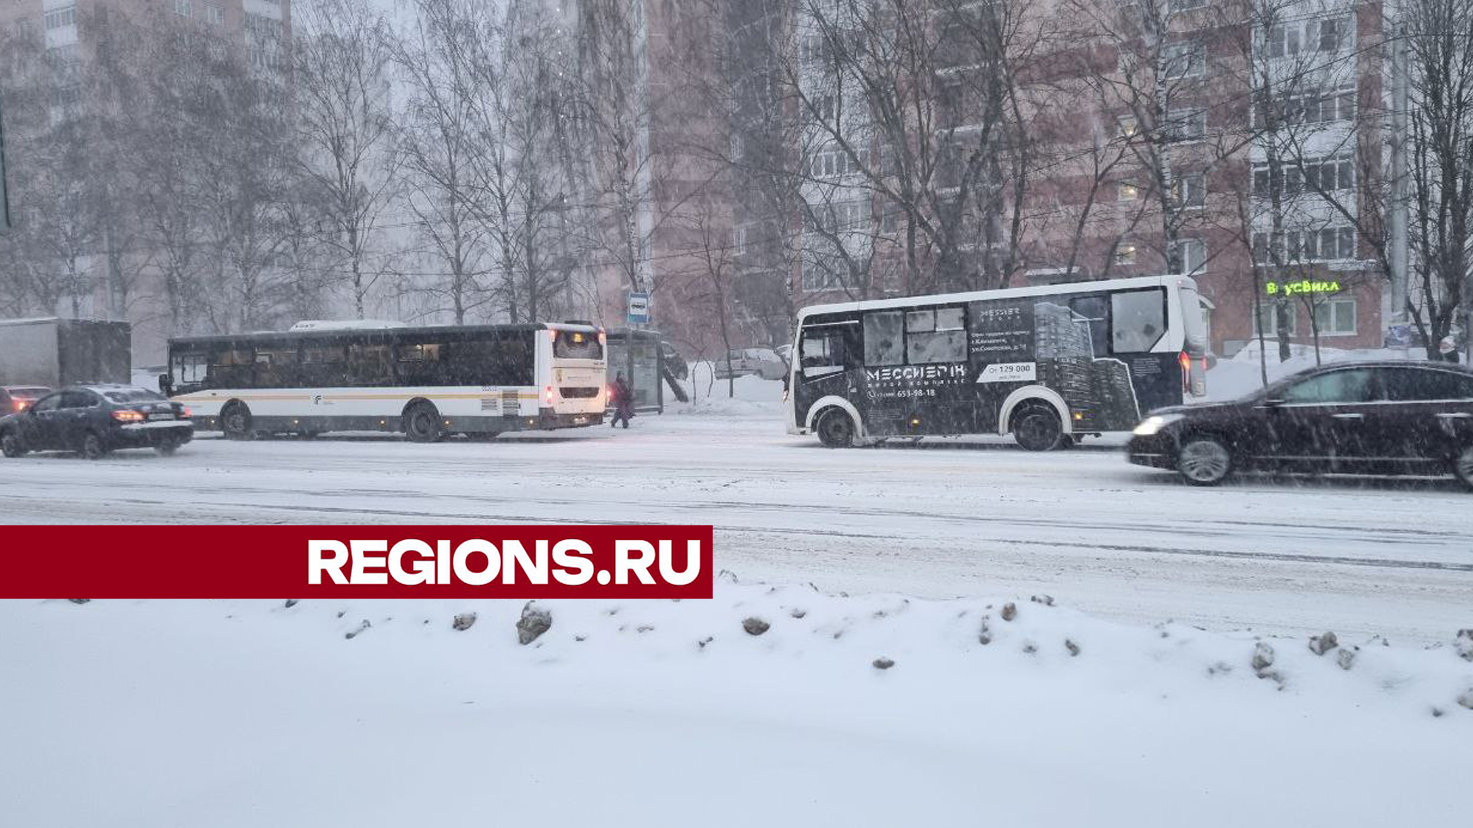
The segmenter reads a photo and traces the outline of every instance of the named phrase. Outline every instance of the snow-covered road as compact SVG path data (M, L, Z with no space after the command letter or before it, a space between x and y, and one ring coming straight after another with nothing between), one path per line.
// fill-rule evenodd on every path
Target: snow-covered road
M1473 498L1450 482L1279 481L1252 479L1212 491L1184 487L1171 475L1128 466L1115 442L1044 455L1022 452L1007 442L935 443L842 451L825 450L812 439L788 437L768 416L667 415L638 417L632 430L591 429L472 442L414 445L383 437L233 442L202 438L170 460L132 451L92 464L64 454L0 461L0 517L9 522L282 522L363 523L587 521L715 524L717 564L747 581L814 584L825 591L894 592L933 597L1048 592L1062 603L1108 617L1151 622L1169 618L1213 628L1300 634L1322 630L1430 641L1470 625L1473 602Z

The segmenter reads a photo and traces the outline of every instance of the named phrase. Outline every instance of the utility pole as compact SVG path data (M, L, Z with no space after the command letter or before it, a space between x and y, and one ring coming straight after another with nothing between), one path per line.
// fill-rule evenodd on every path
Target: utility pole
M1400 326L1404 331L1409 322L1408 310L1409 260L1408 242L1409 224L1407 145L1408 141L1408 51L1404 15L1398 4L1393 30L1391 69L1392 104L1390 146L1390 202L1388 206L1389 230L1389 255L1391 267L1391 327ZM1403 352L1408 346L1400 345Z
M7 231L10 227L6 181L4 113L3 101L0 101L0 233Z

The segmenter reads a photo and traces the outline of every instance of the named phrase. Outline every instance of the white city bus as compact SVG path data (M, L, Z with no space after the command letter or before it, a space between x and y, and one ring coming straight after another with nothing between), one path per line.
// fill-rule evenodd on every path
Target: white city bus
M842 446L899 436L1012 433L1026 449L1045 450L1066 445L1081 435L1132 429L1145 411L1205 394L1206 327L1195 282L1184 276L1160 276L813 306L799 314L787 400L788 431L800 434L816 433L827 446Z
M176 338L169 342L169 373L160 381L175 400L191 407L197 426L242 439L255 435L289 433L312 436L329 431L402 431L415 442L432 442L452 432L488 436L510 431L577 427L602 423L607 399L604 331L587 324L525 324L486 326L386 327L375 329L341 329L330 326L276 333Z

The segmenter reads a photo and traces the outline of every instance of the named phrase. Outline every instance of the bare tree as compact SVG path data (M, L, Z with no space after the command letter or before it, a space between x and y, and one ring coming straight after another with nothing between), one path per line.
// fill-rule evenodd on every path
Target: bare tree
M475 162L477 158L475 108L479 94L475 72L465 59L466 40L476 37L475 21L461 0L416 0L414 25L391 41L392 54L409 94L395 131L406 180L405 203L414 216L417 230L443 266L446 277L434 280L412 279L407 289L430 296L437 310L449 310L456 325L465 323L467 316L489 302L491 297L480 279L487 254L485 225L477 219Z
M388 269L373 248L381 233L380 218L391 199L397 179L397 162L392 150L392 126L389 118L391 90L387 72L391 55L385 21L365 4L348 0L321 0L298 7L294 25L298 34L293 51L297 160L303 173L320 191L323 212L331 232L323 239L336 253L337 271L350 290L354 312L360 318L365 317L369 296Z

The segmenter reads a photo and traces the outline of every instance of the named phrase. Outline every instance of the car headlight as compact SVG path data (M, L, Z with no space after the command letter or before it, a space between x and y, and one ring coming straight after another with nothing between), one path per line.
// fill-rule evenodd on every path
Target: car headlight
M1183 414L1166 414L1150 416L1140 423L1132 432L1138 436L1152 436L1158 433L1168 425L1184 418Z

